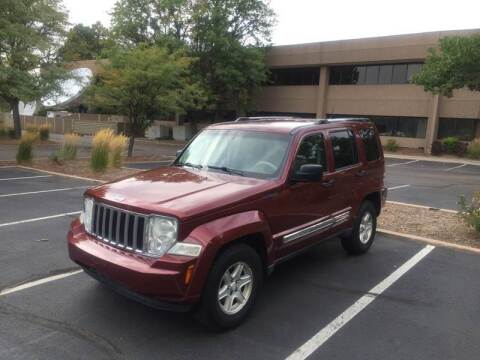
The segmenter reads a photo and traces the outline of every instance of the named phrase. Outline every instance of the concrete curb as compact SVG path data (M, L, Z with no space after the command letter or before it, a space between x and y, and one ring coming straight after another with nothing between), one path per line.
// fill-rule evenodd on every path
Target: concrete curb
M448 158L423 156L395 154L385 153L384 156L387 159L413 160L434 162L447 163L465 164L469 165L480 166L480 161L467 159L463 158Z
M396 205L400 205L407 206L424 209L430 210L439 211L445 212L453 214L458 214L458 211L449 209L438 208L421 205L392 201L387 200L386 202L389 204Z
M62 173L56 172L40 169L34 167L30 167L21 165L17 165L16 167L21 168L28 170L38 171L53 175L71 178L89 181L101 183L106 183L106 181L84 177Z
M456 244L440 240L433 239L419 236L410 234L401 233L389 230L379 228L377 231L383 234L395 236L411 240L414 240L423 242L437 246L450 248L474 253L480 255L480 248L471 247L469 246Z

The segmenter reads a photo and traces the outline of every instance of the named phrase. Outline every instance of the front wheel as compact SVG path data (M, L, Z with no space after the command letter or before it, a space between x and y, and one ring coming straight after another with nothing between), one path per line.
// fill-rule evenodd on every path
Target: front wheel
M362 254L367 252L373 243L376 233L377 217L377 213L373 204L369 201L364 201L361 206L353 228L350 234L347 236L342 237L342 245L347 252L351 254Z
M237 326L245 320L255 301L258 291L261 286L263 278L262 263L258 253L252 248L244 244L238 244L230 247L220 254L213 265L205 287L197 317L204 324L213 329L227 329Z

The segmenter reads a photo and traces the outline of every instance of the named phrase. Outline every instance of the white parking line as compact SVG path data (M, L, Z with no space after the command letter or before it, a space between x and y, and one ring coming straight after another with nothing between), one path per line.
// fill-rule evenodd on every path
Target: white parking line
M43 178L50 177L53 175L38 175L34 176L27 176L23 177L5 178L0 178L0 181L20 180L24 179L28 179Z
M407 185L402 185L389 188L388 187L389 192L390 190L394 190L403 188L410 187L410 184L405 184Z
M0 296L2 296L30 288L47 283L65 278L74 275L81 273L84 270L74 270L61 274L59 274L48 277L30 282L14 287L5 289L0 291Z
M467 164L463 164L458 166L457 166L446 169L445 171L448 172L452 170L461 168L467 166Z
M10 226L27 223L35 222L39 221L52 219L69 216L77 215L81 213L81 211L76 211L78 212L72 212L54 215L44 217L29 219L18 221L0 224L0 228Z
M380 295L417 264L435 248L435 246L427 245L395 271L372 289L336 318L290 355L286 360L301 360L305 359L309 356L321 346L339 330L363 310Z
M85 189L89 187L87 186L78 186L80 187L75 187L56 189L46 190L27 192L20 193L4 194L0 195L0 198L3 198L17 196L29 195L54 192L68 191L72 190Z
M385 166L389 167L397 166L401 165L405 165L415 163L420 161L418 160L414 160L410 161L399 163L391 164Z

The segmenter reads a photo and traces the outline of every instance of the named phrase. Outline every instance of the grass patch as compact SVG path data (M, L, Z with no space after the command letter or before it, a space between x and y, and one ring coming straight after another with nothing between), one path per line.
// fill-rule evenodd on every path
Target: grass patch
M64 137L64 143L61 152L62 158L66 160L72 160L76 159L78 147L81 138L79 135L73 134L66 134Z
M103 129L97 132L92 141L91 167L94 172L102 172L106 170L108 166L109 160L109 156L110 144L114 135L113 130L109 129Z
M110 155L112 167L119 168L122 166L122 154L126 147L127 142L128 138L122 135L118 135L113 137L110 143Z
M17 163L28 163L32 161L33 157L33 145L37 139L38 137L36 133L27 133L21 137L19 144L16 157Z

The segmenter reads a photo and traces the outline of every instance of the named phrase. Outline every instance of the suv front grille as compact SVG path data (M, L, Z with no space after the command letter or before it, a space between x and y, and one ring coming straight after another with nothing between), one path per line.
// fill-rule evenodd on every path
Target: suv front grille
M92 235L105 242L114 246L143 253L144 251L144 239L146 231L147 220L147 216L142 215L130 212L99 203L95 202L93 208L92 231Z

